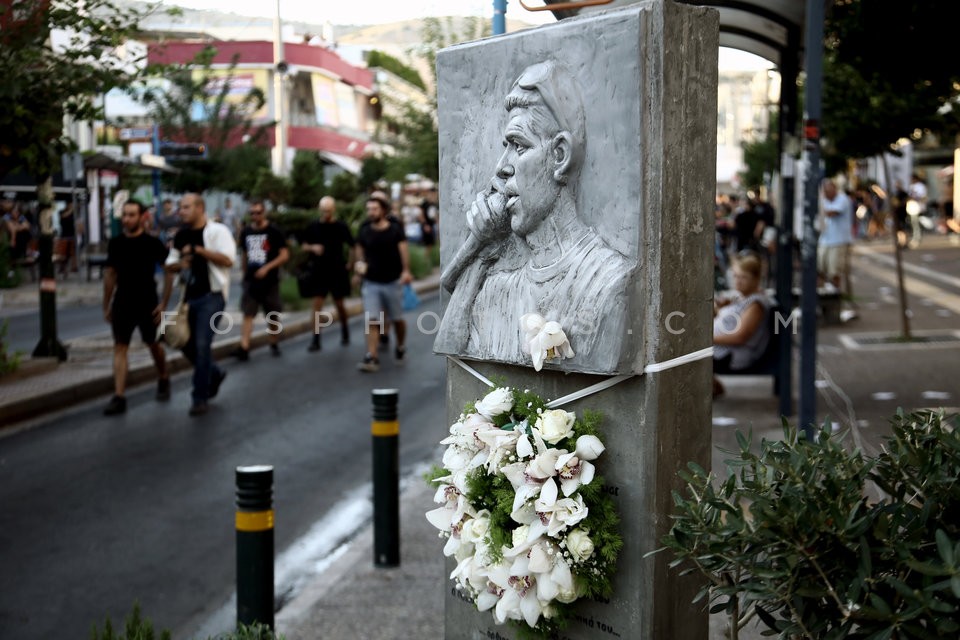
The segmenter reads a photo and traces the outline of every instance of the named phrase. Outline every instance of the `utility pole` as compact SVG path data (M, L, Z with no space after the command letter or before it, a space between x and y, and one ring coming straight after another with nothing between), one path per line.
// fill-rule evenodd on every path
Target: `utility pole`
M802 250L802 321L799 396L799 424L810 440L814 437L816 418L816 357L817 307L818 303L816 262L817 242L814 226L819 207L821 93L823 70L824 3L820 0L808 0L806 4L806 75L804 104L806 112L803 135L805 156L807 160L804 195L804 228Z
M501 35L506 33L506 20L505 16L507 8L507 0L494 0L493 4L494 8L493 23L492 27L493 35Z
M275 121L275 135L272 168L276 175L283 176L287 174L286 160L287 150L287 124L285 118L285 94L284 79L288 66L284 58L284 47L282 39L282 26L280 10L280 0L276 0L276 14L274 22L274 55L273 88L274 96L273 113Z

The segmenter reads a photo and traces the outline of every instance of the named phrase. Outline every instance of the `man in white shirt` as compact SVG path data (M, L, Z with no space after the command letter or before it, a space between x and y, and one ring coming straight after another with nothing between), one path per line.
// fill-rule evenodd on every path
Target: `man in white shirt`
M173 246L165 263L167 275L165 282L162 304L165 310L171 294L174 274L179 272L185 289L185 299L189 306L190 339L182 351L194 366L192 404L189 415L198 416L208 412L207 401L216 396L226 374L213 362L212 345L216 324L223 312L229 292L229 273L237 250L232 232L225 225L208 219L203 198L197 193L188 193L180 201L180 214L183 225L174 238Z
M852 205L849 197L838 189L834 181L826 180L823 186L822 210L824 219L824 227L819 237L818 250L818 271L823 279L840 291L841 279L846 277L848 266L848 253L853 242L852 225Z
M926 186L923 182L918 174L911 175L911 183L908 188L907 212L911 222L911 238L910 245L913 249L920 245L922 230L920 218L926 211L928 194Z

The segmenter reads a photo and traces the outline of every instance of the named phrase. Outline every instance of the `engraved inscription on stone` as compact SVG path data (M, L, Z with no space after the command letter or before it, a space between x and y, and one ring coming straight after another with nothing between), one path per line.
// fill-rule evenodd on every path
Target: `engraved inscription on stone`
M468 234L442 273L442 284L450 296L434 348L440 353L530 366L530 351L525 351L520 316L533 313L559 323L576 355L567 360L546 361L556 369L597 373L630 372L629 356L637 351L623 347L637 332L629 324L628 290L638 269L636 257L627 257L593 226L604 216L612 215L630 219L634 236L639 224L638 201L633 202L634 211L598 212L592 209L599 183L584 183L584 166L594 169L604 159L587 157L592 124L603 127L587 117L580 79L558 60L547 57L528 66L516 77L495 113L502 152L486 181L472 185L475 195L465 208L463 220Z

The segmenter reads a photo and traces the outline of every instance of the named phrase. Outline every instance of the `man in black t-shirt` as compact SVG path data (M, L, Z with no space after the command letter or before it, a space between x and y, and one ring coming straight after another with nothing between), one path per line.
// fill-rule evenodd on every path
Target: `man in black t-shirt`
M159 240L143 231L144 206L135 200L123 204L121 222L123 234L110 239L104 273L104 291L103 304L104 318L111 324L114 338L114 373L115 393L104 411L104 415L116 415L126 412L125 388L128 366L129 343L135 328L139 329L142 340L148 346L159 376L156 398L162 401L170 398L170 386L164 351L157 341L157 326L160 322L162 309L159 304L154 277L157 265L163 265L168 251Z
M305 231L301 247L309 254L313 301L314 335L308 350L317 352L321 349L320 328L327 325L320 322L322 309L328 294L332 295L341 325L341 345L349 344L348 316L344 304L344 299L350 292L349 272L353 266L354 240L350 231L346 224L335 216L336 203L333 197L325 196L319 202L321 219L312 223ZM345 246L348 254L345 260Z
M380 197L372 196L365 202L368 220L361 228L357 238L357 258L355 270L358 277L363 276L362 296L365 314L367 342L367 353L358 367L361 371L372 372L379 370L379 361L376 355L380 334L387 334L391 321L395 328L397 343L395 354L398 363L402 363L405 353L405 341L406 327L402 315L402 286L413 281L409 268L409 257L407 241L402 225L388 218L390 203ZM371 331L371 325L377 325L378 331Z
M268 333L272 355L279 356L280 352L278 343L281 330L280 318L281 304L279 289L279 268L290 259L285 235L279 228L267 222L264 202L258 199L251 202L249 209L251 221L240 233L240 246L242 254L243 290L240 306L243 316L241 343L233 355L242 361L248 361L253 322L259 308L263 309L268 326Z

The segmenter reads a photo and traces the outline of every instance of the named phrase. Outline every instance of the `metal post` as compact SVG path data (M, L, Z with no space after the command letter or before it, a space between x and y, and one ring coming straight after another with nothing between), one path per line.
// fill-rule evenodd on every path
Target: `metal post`
M273 467L268 465L236 467L236 486L237 620L238 624L250 625L258 623L273 629L274 625L274 513L272 507Z
M288 131L286 119L284 75L288 67L285 59L284 44L282 38L282 25L280 0L276 0L276 15L274 21L274 58L273 81L273 115L276 123L274 128L275 134L272 169L277 176L286 176L288 172L286 159L287 149L287 137Z
M396 567L400 565L399 512L399 463L398 452L399 424L397 416L398 391L394 389L374 389L372 393L373 415L372 427L373 445L374 531L374 565L378 567Z
M796 81L799 71L799 36L796 29L791 29L788 34L788 47L781 64L781 81L779 127L779 149L781 161L782 195L780 206L780 223L777 252L777 298L783 313L789 317L793 310L794 212L795 179L796 173L794 150L787 145L788 140L794 140L796 134L797 86ZM783 416L793 415L792 354L794 322L790 322L789 329L775 325L779 331L779 374L778 379L779 413Z
M152 168L152 183L154 203L158 215L160 211L160 199L161 195L160 172L158 168ZM155 123L152 130L152 154L160 156L160 150L159 127Z
M817 311L817 275L816 264L817 242L814 226L819 207L821 94L824 20L824 7L822 2L809 0L806 4L806 62L804 144L807 161L804 196L804 231L802 253L803 268L802 283L802 329L801 342L799 424L809 439L813 439L816 419L816 391L815 387Z
M38 239L40 294L40 318L41 338L32 353L33 357L56 357L60 362L68 359L66 350L59 340L57 334L56 281L53 261L54 236L53 219L53 192L52 177L48 176L38 187L39 217L40 234Z
M492 27L493 35L501 35L506 33L506 20L505 16L507 8L507 0L493 0L494 9L493 22Z

